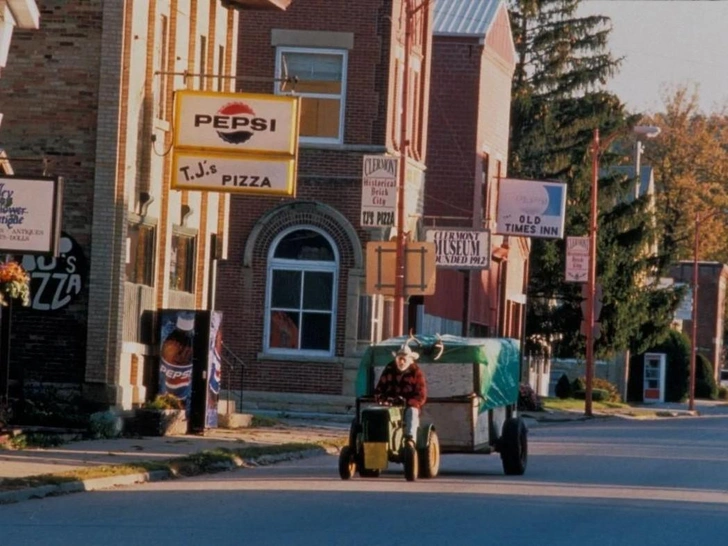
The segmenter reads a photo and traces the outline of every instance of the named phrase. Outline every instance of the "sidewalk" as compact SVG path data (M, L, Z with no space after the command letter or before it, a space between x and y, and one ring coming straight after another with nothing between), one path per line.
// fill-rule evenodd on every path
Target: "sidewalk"
M38 480L45 485L29 488L27 483L13 485L12 479L26 479L43 475L89 470L104 466L137 463L162 463L221 448L238 452L247 448L264 448L257 451L266 454L240 460L233 458L233 463L226 459L221 466L201 468L197 473L226 469L235 466L251 466L321 454L325 452L335 453L346 440L350 421L322 414L304 414L279 420L280 424L270 427L230 429L211 429L203 436L188 435L178 436L125 438L71 442L57 447L42 449L0 450L0 505L44 496L106 488L173 477L169 470L145 472L79 480L69 478L58 480L57 484L47 485L48 480ZM696 400L696 412L687 411L687 404L644 405L613 412L595 411L593 417L586 417L583 411L555 412L521 412L529 427L599 418L653 419L704 416L728 416L728 402Z

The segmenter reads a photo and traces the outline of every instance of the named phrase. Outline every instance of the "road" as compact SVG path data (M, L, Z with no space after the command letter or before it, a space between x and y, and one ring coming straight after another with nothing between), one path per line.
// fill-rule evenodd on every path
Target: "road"
M495 546L587 544L631 546L661 546L721 543L728 534L728 416L649 421L607 420L536 426L531 428L529 468L523 477L504 477L498 456L446 455L443 459L439 478L407 484L398 465L377 479L342 481L337 476L336 457L328 456L187 479L32 501L0 507L0 534L2 544L15 545L184 545L188 544L243 545L411 545L484 543Z

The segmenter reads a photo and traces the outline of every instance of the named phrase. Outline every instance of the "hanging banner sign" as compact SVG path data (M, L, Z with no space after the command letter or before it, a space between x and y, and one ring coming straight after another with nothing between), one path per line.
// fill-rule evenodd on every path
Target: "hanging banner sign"
M58 251L62 205L62 178L26 178L14 176L0 176L0 252L13 253L56 255Z
M496 234L509 235L537 238L563 238L567 187L565 183L527 180L509 179L505 178L500 180L498 198L498 210L496 220Z
M171 187L175 189L187 189L246 194L291 196L295 195L295 160L291 159L262 156L235 157L228 154L218 154L211 152L196 152L176 151L173 158Z
M490 232L486 230L481 230L461 228L433 228L426 230L426 241L434 243L436 250L436 266L441 268L464 269L489 269L490 261Z
M565 282L580 282L584 283L588 281L589 253L590 242L589 237L566 237L566 257Z
M363 156L362 186L361 226L367 228L391 227L395 225L397 198L397 186L398 158L376 155Z

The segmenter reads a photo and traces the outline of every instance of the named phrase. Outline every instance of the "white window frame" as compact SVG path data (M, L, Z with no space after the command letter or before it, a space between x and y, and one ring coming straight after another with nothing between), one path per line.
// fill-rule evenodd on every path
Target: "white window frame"
M268 254L266 277L266 292L264 322L264 338L263 343L264 353L273 355L308 356L317 356L330 357L335 355L335 346L338 300L338 287L340 264L340 259L337 247L330 235L317 227L308 225L298 225L287 229L278 234L270 246ZM274 270L283 270L308 272L331 272L333 276L331 322L329 343L330 351L304 349L274 348L270 347L270 333L272 286L272 274ZM334 261L297 260L274 258L275 251L282 239L291 233L299 230L308 230L316 232L327 240L334 253ZM299 326L299 347L301 330Z
M348 50L344 49L318 48L313 48L282 46L276 47L276 61L275 70L276 78L281 78L283 74L282 65L282 57L284 53L297 53L319 55L337 55L342 57L342 71L341 94L281 92L281 82L276 82L274 86L275 94L282 95L294 95L302 97L338 99L340 102L338 138L300 136L299 140L301 143L320 144L343 144L344 140L346 101L348 74Z

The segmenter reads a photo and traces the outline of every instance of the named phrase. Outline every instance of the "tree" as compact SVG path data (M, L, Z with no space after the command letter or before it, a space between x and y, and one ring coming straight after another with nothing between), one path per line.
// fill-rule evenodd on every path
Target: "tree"
M728 232L726 228L728 215L714 214L728 207L728 117L723 111L706 115L698 110L698 94L684 85L667 92L663 98L665 111L645 117L644 122L661 128L660 138L651 143L646 157L655 168L657 195L657 216L658 230L661 234L662 261L673 263L679 260L692 259L695 223L695 215L699 212L704 219L700 225L700 258L728 262Z
M603 136L627 133L639 117L629 115L617 97L602 90L603 85L617 70L619 63L606 50L610 19L603 16L576 17L579 0L512 0L511 15L518 60L513 82L509 170L514 176L544 180L557 179L568 184L566 234L583 236L588 232L591 182L590 147L594 128L599 128ZM604 288L604 304L601 316L603 334L596 348L602 353L653 343L665 335L677 298L649 287L643 282L649 273L655 274L655 260L644 253L654 229L645 199L629 200L625 197L633 181L627 173L607 169L607 175L600 179L600 211L598 250L598 276ZM583 351L583 338L579 335L581 293L579 285L564 282L565 241L533 239L531 256L531 273L528 292L527 338L538 336L558 341L553 349L556 355L571 356ZM609 149L601 156L601 164L607 168L622 159L618 152Z

